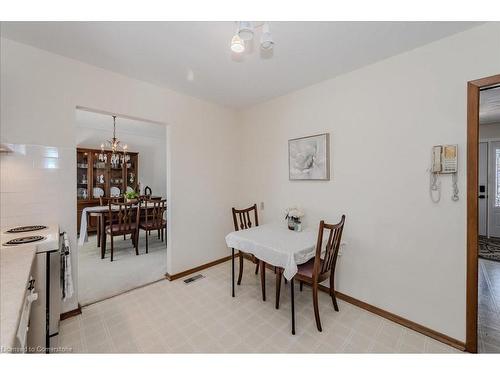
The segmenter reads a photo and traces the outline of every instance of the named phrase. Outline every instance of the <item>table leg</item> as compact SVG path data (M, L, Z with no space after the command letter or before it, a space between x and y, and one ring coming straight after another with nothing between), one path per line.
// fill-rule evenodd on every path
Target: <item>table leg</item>
M104 259L105 255L106 246L106 242L105 223L105 215L103 214L102 213L99 217L100 232L101 238L101 259Z
M282 275L282 269L280 268L276 269L276 266L275 268L276 276L275 274L276 280L276 295L275 308L279 310L280 296L281 281Z
M97 247L100 247L101 243L101 235L100 231L101 227L100 223L101 217L99 216L101 215L97 216Z
M90 216L89 212L86 212L86 223L87 223L86 227L86 231L84 234L82 233L79 234L81 235L85 235L86 237L87 242L89 240L88 236L89 234L88 229L90 225Z
M291 295L291 304L292 322L292 335L295 335L295 316L294 297L294 281L293 277L290 281Z
M234 248L232 248L232 297L235 297L235 277L234 270L235 266L234 253Z
M260 260L260 265L261 279L262 297L263 301L266 301L266 293L265 276L266 266L264 261Z

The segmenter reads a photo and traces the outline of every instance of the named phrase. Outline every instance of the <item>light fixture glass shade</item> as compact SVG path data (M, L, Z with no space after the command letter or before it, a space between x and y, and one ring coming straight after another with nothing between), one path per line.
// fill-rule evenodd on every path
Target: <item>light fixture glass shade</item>
M239 37L244 41L249 41L253 39L254 32L253 31L253 27L251 23L252 22L245 21L241 21L239 22L238 33Z
M272 38L272 36L269 29L269 26L266 22L263 26L260 45L262 49L267 50L271 50L274 46L274 42Z
M245 48L243 40L237 34L235 35L234 35L231 41L231 50L236 53L240 53L244 52Z

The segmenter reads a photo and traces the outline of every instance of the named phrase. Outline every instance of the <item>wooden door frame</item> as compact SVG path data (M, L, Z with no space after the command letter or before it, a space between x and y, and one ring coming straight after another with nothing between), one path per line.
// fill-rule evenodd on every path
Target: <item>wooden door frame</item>
M480 90L487 87L500 84L500 74L468 82L467 93L467 258L466 321L466 350L473 353L477 353L477 328L478 306L478 201L478 165L479 159L478 155L479 143L479 106Z

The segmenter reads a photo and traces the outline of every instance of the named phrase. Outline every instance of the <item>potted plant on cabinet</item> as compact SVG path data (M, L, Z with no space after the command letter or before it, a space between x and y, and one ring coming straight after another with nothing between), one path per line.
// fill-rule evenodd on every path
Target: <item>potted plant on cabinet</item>
M138 197L139 197L138 193L134 191L130 191L125 193L125 201L128 203L137 203L138 201Z

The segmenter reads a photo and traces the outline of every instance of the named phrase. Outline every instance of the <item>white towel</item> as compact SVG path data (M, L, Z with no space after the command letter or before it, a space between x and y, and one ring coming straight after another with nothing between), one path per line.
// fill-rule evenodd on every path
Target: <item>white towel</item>
M70 298L71 298L74 292L72 276L71 259L71 254L69 241L67 233L64 233L63 238L63 247L62 251L64 276L63 285L63 300L65 301Z
M81 218L80 229L80 233L78 245L83 246L85 242L86 242L88 238L87 229L87 208L84 208L82 212Z

